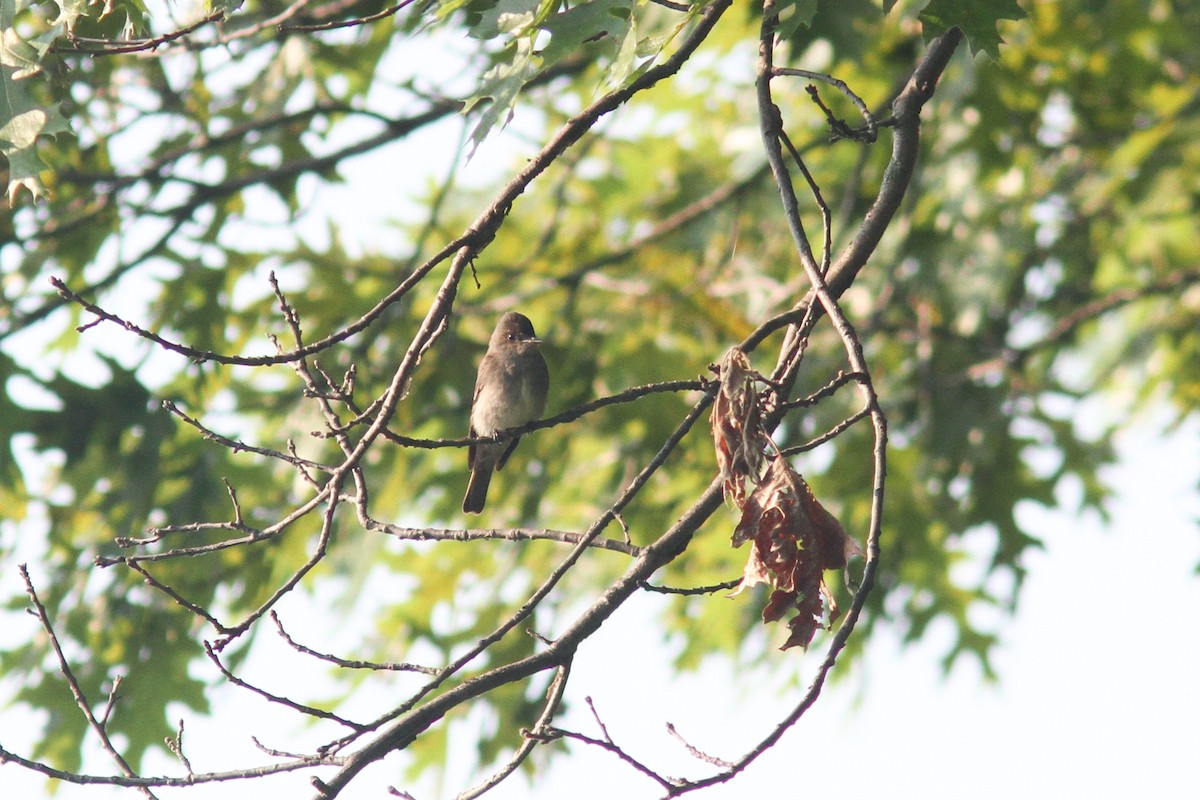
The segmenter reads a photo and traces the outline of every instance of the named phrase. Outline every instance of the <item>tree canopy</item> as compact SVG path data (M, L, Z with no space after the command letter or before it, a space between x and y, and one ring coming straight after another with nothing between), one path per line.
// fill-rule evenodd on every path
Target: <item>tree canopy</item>
M915 642L937 621L956 632L944 665L974 658L988 674L999 631L979 623L972 610L1018 603L1027 555L1048 534L1019 524L1023 503L1105 509L1111 429L1095 436L1076 417L1081 399L1104 393L1130 412L1166 403L1178 423L1200 407L1200 50L1200 9L1189 3L988 0L699 2L488 0L250 0L196 5L0 0L0 141L11 213L0 217L0 509L0 561L8 611L0 671L24 679L7 698L46 712L44 729L19 744L0 731L0 758L78 782L89 741L112 753L111 783L145 788L225 779L247 766L191 774L177 717L209 713L213 688L231 685L311 719L324 743L305 752L262 753L266 771L311 770L318 796L333 797L386 753L403 749L412 775L439 770L460 741L447 728L471 709L490 720L474 741L482 792L514 771L571 755L555 742L621 751L617 743L554 727L579 645L631 597L650 591L672 597L659 625L681 671L717 656L747 666L790 659L810 684L743 758L675 784L642 765L668 796L729 780L803 716L828 672L851 666L876 625L896 625ZM461 514L474 371L496 318L514 308L533 320L552 373L547 419L528 428L478 522ZM282 640L296 669L320 669L334 695L286 696L238 676L250 652ZM146 780L139 765L163 741L176 742L179 776ZM376 717L347 716L352 699L367 696ZM983 567L967 582L953 567L973 558Z

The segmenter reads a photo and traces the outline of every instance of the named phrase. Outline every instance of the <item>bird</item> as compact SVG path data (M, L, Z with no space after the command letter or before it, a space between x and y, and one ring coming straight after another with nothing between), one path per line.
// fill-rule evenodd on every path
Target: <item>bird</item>
M540 418L545 407L549 386L549 370L531 321L519 312L508 312L501 317L490 339L487 351L480 363L470 414L470 438L495 437L503 431L522 426ZM477 514L483 510L493 471L501 469L519 442L519 436L504 441L484 442L468 446L468 465L471 471L463 506L464 513Z

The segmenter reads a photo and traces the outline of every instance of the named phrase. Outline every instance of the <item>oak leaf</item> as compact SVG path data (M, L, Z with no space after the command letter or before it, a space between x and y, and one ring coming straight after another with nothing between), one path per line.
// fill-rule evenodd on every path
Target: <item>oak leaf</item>
M733 534L732 543L735 548L749 541L752 545L741 582L731 596L759 584L767 584L773 590L762 613L764 623L776 622L790 612L795 612L788 624L792 632L781 648L808 647L828 608L828 625L832 624L838 613L836 602L823 580L824 570L843 568L849 556L862 552L859 546L845 532L839 521L818 502L806 482L783 458L777 456L771 460L765 475L743 505L741 518Z

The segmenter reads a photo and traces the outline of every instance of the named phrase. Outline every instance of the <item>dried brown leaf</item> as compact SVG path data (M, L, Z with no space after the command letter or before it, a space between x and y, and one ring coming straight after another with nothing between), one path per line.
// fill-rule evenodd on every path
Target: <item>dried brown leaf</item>
M740 348L734 347L727 352L718 366L720 385L710 417L719 474L724 484L725 499L741 508L746 498L746 481L757 482L768 437L762 423L762 406L757 384L766 380L751 367L749 360Z
M794 615L788 623L791 633L781 649L797 646L808 647L828 608L829 625L838 613L832 594L823 582L823 570L843 568L849 555L860 552L857 544L847 536L840 523L816 499L807 483L783 458L775 457L755 490L745 500L741 517L732 537L734 547L750 541L752 545L741 582L731 596L760 583L771 586L773 590L763 611L764 624L777 621L792 611Z
M845 568L848 559L853 556L862 554L862 550L856 541L847 535L842 525L815 497L806 481L796 472L796 478L805 519L812 531L813 545L819 553L822 570Z

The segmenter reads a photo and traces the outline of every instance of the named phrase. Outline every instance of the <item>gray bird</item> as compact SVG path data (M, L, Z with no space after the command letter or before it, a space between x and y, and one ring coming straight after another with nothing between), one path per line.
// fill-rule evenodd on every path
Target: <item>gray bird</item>
M470 417L470 436L478 438L494 436L503 431L524 425L540 418L545 406L549 384L549 372L532 325L528 318L516 312L508 312L500 320L490 339L487 352L480 363ZM483 510L493 470L502 468L518 443L520 436L509 440L471 445L468 451L468 463L471 473L463 506L464 513L478 514Z

